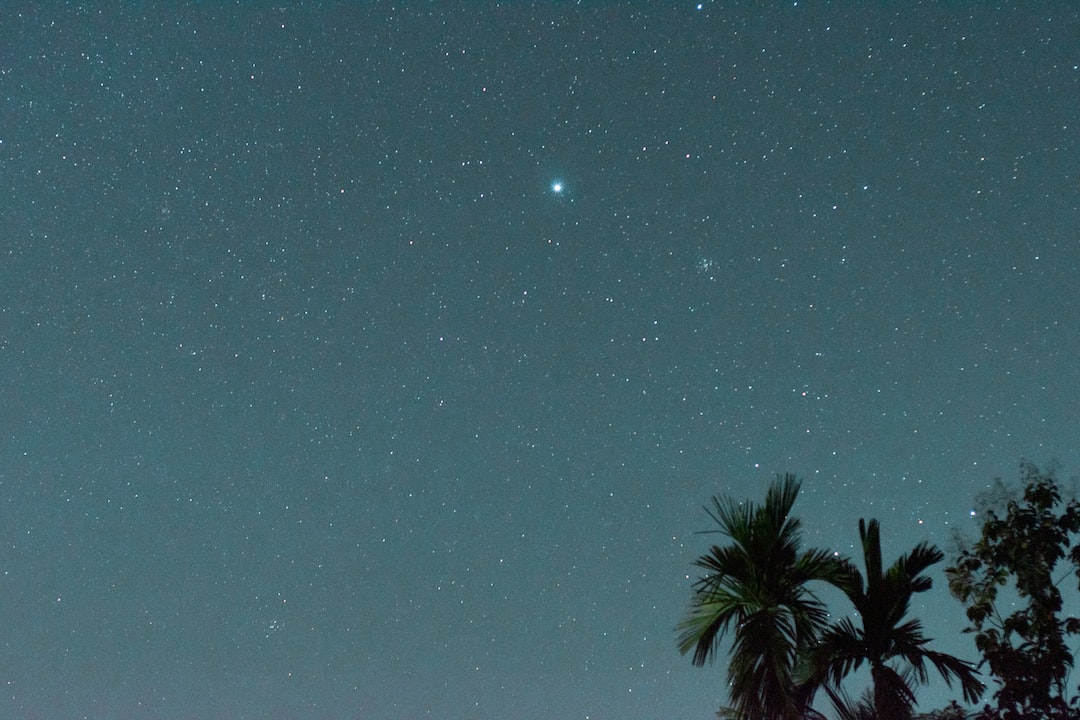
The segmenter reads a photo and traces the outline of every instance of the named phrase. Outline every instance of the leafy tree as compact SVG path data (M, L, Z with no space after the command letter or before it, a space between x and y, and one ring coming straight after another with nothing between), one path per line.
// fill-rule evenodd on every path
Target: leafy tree
M929 665L948 682L959 681L966 701L976 702L984 689L977 677L974 666L951 655L927 649L929 639L924 635L921 620L906 619L912 595L931 589L932 580L924 574L929 567L944 559L941 550L923 542L886 569L883 565L878 520L859 520L859 530L866 571L865 579L854 566L847 565L849 576L837 586L850 598L861 621L861 628L847 617L829 627L822 633L812 656L807 688L824 687L839 712L849 705L839 688L842 679L865 663L869 665L873 687L872 697L873 715L879 720L910 720L916 701L912 686L927 682Z
M678 647L683 654L692 652L693 663L700 667L717 655L726 632L732 628L734 636L728 671L730 708L723 712L740 720L773 720L803 717L806 706L796 691L794 675L798 659L828 620L825 608L808 586L811 581L840 582L846 577L844 563L823 550L800 551L800 521L790 515L801 483L790 473L771 483L762 506L716 496L706 511L730 544L713 546L694 563L705 572L694 584L690 608L679 626Z
M984 499L986 506L981 512L981 535L973 545L958 537L959 551L955 563L946 570L952 594L964 604L977 647L991 673L1001 684L994 696L997 708L986 707L981 716L987 720L1020 720L1033 717L1053 719L1080 718L1077 697L1067 700L1067 677L1075 659L1068 646L1068 638L1080 632L1080 618L1062 615L1063 601L1058 585L1065 573L1055 581L1058 563L1067 559L1075 570L1080 570L1080 546L1074 540L1080 529L1080 504L1075 498L1064 502L1054 474L1025 461L1021 466L1023 489L1021 497L999 485L1004 497L997 505ZM1009 615L1003 615L999 601L999 589L1011 585L1022 606Z

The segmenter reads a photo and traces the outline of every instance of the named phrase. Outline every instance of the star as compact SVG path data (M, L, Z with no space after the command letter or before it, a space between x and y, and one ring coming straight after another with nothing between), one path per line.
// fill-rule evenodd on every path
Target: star
M551 185L551 192L557 195L563 193L565 187L563 182L559 180L554 180Z

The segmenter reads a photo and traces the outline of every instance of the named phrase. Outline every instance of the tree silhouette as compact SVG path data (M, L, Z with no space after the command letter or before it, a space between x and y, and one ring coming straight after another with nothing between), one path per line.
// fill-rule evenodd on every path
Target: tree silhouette
M693 664L700 666L715 658L726 632L732 628L734 636L728 671L730 708L725 713L741 720L772 720L804 717L805 699L795 686L795 671L799 656L805 653L827 620L826 609L807 585L813 581L842 582L847 575L844 563L824 550L800 551L800 521L790 515L801 483L789 473L770 485L763 505L740 503L726 497L715 496L706 511L730 542L724 546L714 545L694 563L705 572L694 584L690 609L678 628L680 653L692 652Z
M1062 617L1063 597L1054 577L1058 562L1066 559L1080 572L1080 545L1073 542L1080 529L1080 502L1073 498L1064 503L1053 473L1026 462L1021 464L1023 490L1021 498L999 483L999 502L987 501L981 515L981 536L972 546L957 537L960 548L956 562L946 570L952 594L964 603L978 647L991 674L1001 683L994 695L997 708L985 707L980 717L990 720L1021 720L1027 718L1067 719L1080 718L1077 699L1067 700L1066 678L1074 660L1067 637L1080 633L1080 617ZM998 603L999 589L1010 584L1023 606L1004 617Z
M907 720L912 717L915 700L913 686L927 681L930 665L950 684L958 679L966 700L976 702L984 689L971 664L953 656L928 649L929 638L924 635L921 620L906 619L912 595L929 590L933 581L923 573L943 558L941 550L922 542L887 569L883 567L878 520L859 520L859 530L866 572L865 579L854 566L848 565L849 576L837 585L850 599L861 621L861 628L846 617L824 630L813 653L806 686L810 692L822 686L840 711L846 698L839 690L842 679L865 663L869 665L873 687L873 709L878 720Z

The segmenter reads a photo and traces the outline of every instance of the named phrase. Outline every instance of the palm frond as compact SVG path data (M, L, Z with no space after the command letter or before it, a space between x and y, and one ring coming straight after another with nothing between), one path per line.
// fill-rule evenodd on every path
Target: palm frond
M886 715L890 717L911 717L916 700L912 686L912 679L908 670L902 673L889 665L885 664L874 664L871 669L875 705L880 715Z
M915 703L914 686L928 681L930 665L949 683L958 679L967 701L976 702L984 690L973 665L950 655L929 650L921 621L907 616L913 594L930 589L932 580L924 573L944 557L934 545L922 542L886 569L883 564L880 542L880 525L876 519L858 522L866 575L853 568L848 569L849 576L838 587L848 596L859 615L862 627L858 627L848 618L840 619L821 633L810 657L811 669L801 675L805 684L804 692L811 696L818 687L824 687L834 704L847 700L840 690L841 681L867 661L870 665L874 688L874 704L877 716L884 719L911 717ZM900 660L902 671L892 664Z
M838 687L844 677L856 671L868 657L869 653L862 630L858 629L849 618L843 618L823 632L816 643L814 650L814 663L816 670L813 676L818 683L828 682Z
M694 664L700 666L716 658L730 630L732 634L728 668L730 712L741 720L804 717L805 701L796 691L794 675L800 653L806 650L828 619L827 610L806 584L816 580L841 581L852 576L841 560L821 550L800 551L801 534L799 521L790 514L801 484L793 475L785 475L770 486L762 506L715 495L705 510L714 524L712 532L726 536L730 543L713 546L694 563L702 572L693 584L690 608L677 627L679 652L691 653Z
M695 596L690 609L685 617L676 628L679 632L678 647L683 655L693 649L693 664L700 667L715 657L718 647L730 626L737 626L751 609L742 597L735 594L720 590L706 596Z
M827 687L826 692L835 711L837 720L877 720L877 717L872 696L869 691L856 700L852 700L848 694L840 688Z
M976 665L947 654L928 650L923 652L923 657L932 663L939 674L951 688L953 679L959 681L965 702L974 703L979 700L985 689L985 685L978 679Z

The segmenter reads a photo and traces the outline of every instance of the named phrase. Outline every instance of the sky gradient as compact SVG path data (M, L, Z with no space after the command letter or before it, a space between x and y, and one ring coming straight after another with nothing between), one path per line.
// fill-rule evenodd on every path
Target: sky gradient
M853 554L859 517L880 518L887 560L927 539L947 549L952 529L973 533L974 497L996 477L1015 478L1021 457L1080 472L1080 293L1080 15L1071 3L952 4L688 3L323 4L274 9L261 6L4 6L0 19L0 716L20 720L365 718L706 720L724 700L723 664L700 670L676 652L674 627L687 607L692 559L707 549L705 502L716 492L759 499L777 472L805 479L797 506L810 544ZM933 589L914 608L941 649L976 660L958 605L945 590L940 564ZM920 695L926 711L955 696L936 685Z

